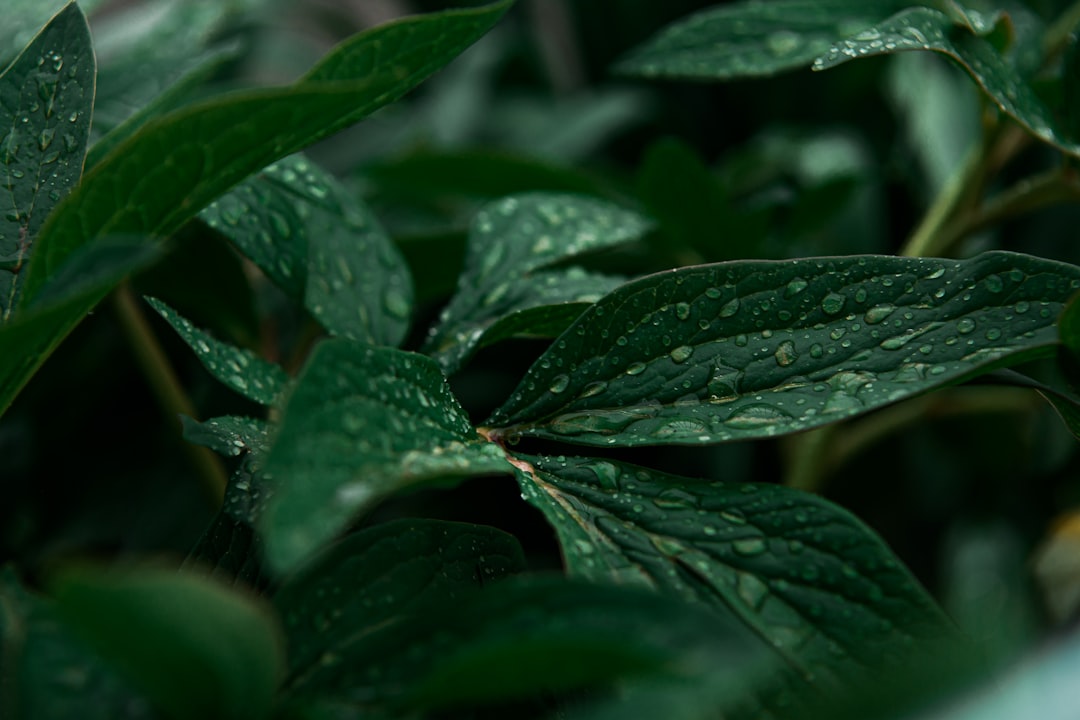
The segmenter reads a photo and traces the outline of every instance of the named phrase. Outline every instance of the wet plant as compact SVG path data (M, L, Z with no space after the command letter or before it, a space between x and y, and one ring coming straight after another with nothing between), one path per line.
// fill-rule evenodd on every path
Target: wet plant
M685 17L622 56L615 71L637 81L722 81L836 67L857 59L914 51L944 57L978 90L977 141L930 197L924 218L897 253L803 252L807 235L777 230L769 193L735 193L764 167L761 155L716 174L682 141L660 140L644 156L636 190L507 156L421 155L354 174L323 168L314 145L402 98L511 15L511 0L402 18L346 38L292 83L227 91L212 83L243 55L243 40L221 30L258 3L166 3L140 30L93 40L83 4L18 2L0 38L7 64L0 77L0 408L8 441L42 402L34 376L99 303L110 307L172 434L185 440L173 464L214 512L173 561L165 553L73 545L35 554L10 526L0 578L0 710L7 717L419 717L697 718L916 717L989 677L1014 656L951 616L882 537L825 492L835 468L889 434L932 415L929 403L959 388L1037 400L1065 420L1053 429L1073 454L1080 404L1071 384L1080 347L1080 268L1067 253L1018 253L987 233L1006 222L1077 198L1075 6L1048 23L1023 5L785 0L733 3ZM1052 704L1080 670L1074 636L966 708L964 717L1068 717ZM457 213L462 233L410 238L384 195L398 185L469 183L493 166L499 191ZM692 478L639 449L775 448L787 459L778 477L723 461ZM201 308L183 289L202 273L261 301L253 322L215 305L200 323L181 307ZM791 139L773 158L802 151L803 175L831 179L850 146ZM203 411L172 367L182 355L231 394L223 412ZM496 498L485 523L445 508L477 494ZM839 186L823 182L791 215L811 217ZM1004 169L1028 151L1038 169L1010 182ZM1026 682L1046 687L1038 709L1012 694ZM435 190L407 216L447 207ZM438 253L457 243L460 270Z

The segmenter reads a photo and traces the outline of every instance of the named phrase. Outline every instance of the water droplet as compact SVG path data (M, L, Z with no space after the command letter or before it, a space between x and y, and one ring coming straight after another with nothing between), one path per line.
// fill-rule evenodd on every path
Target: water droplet
M991 341L995 341L1001 338L1002 334L1001 330L997 328L992 328L987 331L985 335L986 339Z
M867 324L876 324L882 322L892 314L896 310L895 306L888 304L883 304L870 308L865 315L865 320Z
M588 384L583 390L578 397L585 398L597 395L601 393L607 389L607 383L603 381L598 381Z
M55 132L55 128L47 128L42 130L39 136L38 144L40 151L45 151L51 145Z
M809 282L799 276L790 280L785 289L784 296L786 298L790 298L800 293L808 287Z
M1030 308L1030 303L1027 301L1018 301L1014 307L1015 311L1019 314L1023 314L1027 312Z
M599 484L603 487L613 489L617 488L620 475L618 468L614 464L604 461L597 461L585 463L581 466L593 472L596 477Z
M670 351L669 355L672 360L677 363L681 363L690 358L694 350L692 346L684 345L675 348Z
M738 396L738 386L742 373L738 369L718 364L708 382L707 387L714 401Z
M689 303L681 302L676 304L675 308L676 316L681 320L685 320L689 318L691 310Z
M765 404L750 404L738 409L725 419L725 424L736 429L752 430L776 425L791 420L791 416L787 413L774 406Z
M753 538L746 538L734 541L732 546L736 553L740 555L750 557L760 555L766 551L767 545L764 539L759 537Z
M736 297L731 300L722 306L718 312L718 316L722 318L730 317L736 314L740 305L740 300Z
M786 367L791 365L799 358L794 344L791 340L787 340L780 343L774 354L775 359L778 365L782 367Z
M410 304L408 298L399 290L395 288L389 288L384 294L383 300L385 309L392 315L399 319L407 319L410 311Z
M628 375L636 375L640 374L646 370L647 366L644 362L634 362L627 366L625 373Z
M1004 288L1004 283L1000 276L992 274L985 278L985 283L988 290L993 293L1000 293Z
M550 392L558 394L564 392L568 387L570 380L569 376L563 374L555 377L549 387Z
M843 309L846 299L844 295L836 293L831 293L822 300L822 310L829 315L838 315Z
M957 331L962 334L967 334L971 332L975 329L976 325L975 321L970 318L962 318L957 322L956 327Z
M766 45L772 54L778 57L786 56L796 52L802 47L803 41L800 35L789 31L778 31L769 34L766 38Z
M810 356L815 359L820 359L824 353L824 349L822 345L818 343L815 343L811 345L809 352Z

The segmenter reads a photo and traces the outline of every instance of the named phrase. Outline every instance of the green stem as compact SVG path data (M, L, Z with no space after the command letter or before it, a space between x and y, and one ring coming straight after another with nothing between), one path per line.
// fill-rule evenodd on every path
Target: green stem
M1080 23L1080 2L1076 2L1060 15L1047 30L1044 36L1043 47L1043 57L1049 60L1057 56L1064 48L1072 32Z
M984 154L982 146L976 145L969 150L961 164L935 199L915 231L901 250L900 255L911 257L922 257L931 256L942 247L941 236L946 226L950 223L969 196L970 189L982 175Z
M130 286L126 283L119 287L112 297L115 310L138 365L156 398L163 412L172 423L180 415L196 417L195 409L175 374L165 353L153 332ZM219 458L207 448L184 442L185 451L192 466L201 478L204 489L215 508L219 507L224 497L227 480L226 472Z

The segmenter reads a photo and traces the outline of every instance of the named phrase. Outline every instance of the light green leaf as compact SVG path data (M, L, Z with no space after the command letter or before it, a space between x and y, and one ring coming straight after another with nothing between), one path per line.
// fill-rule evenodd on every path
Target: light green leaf
M907 0L879 0L872 2L857 0L751 0L705 10L675 23L635 50L615 67L619 72L650 77L669 77L699 79L720 79L766 76L808 65L840 39L854 35L910 5Z
M650 225L644 218L606 202L580 196L540 193L508 197L490 204L477 213L470 229L464 267L459 279L458 290L431 331L425 346L448 372L454 370L481 344L485 330L500 318L514 312L542 305L570 302L591 302L620 281L579 270L539 270L580 254L631 242L645 233Z
M407 333L413 298L413 287L403 258L372 213L328 173L301 156L293 156L274 163L206 208L199 217L223 234L293 298L302 299L315 318L333 334L377 344L398 345Z
M1014 67L1007 62L987 40L971 33L954 31L953 21L944 13L928 7L915 7L896 14L854 37L839 41L814 61L814 70L824 70L856 58L913 50L928 50L944 54L959 64L1001 110L1038 138L1066 153L1080 156L1080 146L1058 128L1052 113Z
M278 570L288 570L342 530L353 517L391 493L443 478L509 472L509 466L497 446L478 437L434 362L424 356L340 339L323 342L313 352L284 407L282 424L266 461L265 471L273 480L274 496L262 520L269 562Z
M527 500L542 511L556 530L570 574L598 582L609 581L652 588L733 615L778 652L801 677L829 688L858 680L862 671L879 672L899 663L906 653L920 651L916 643L954 637L954 630L941 611L883 543L857 519L820 497L775 485L693 481L606 459L518 456L518 479Z
M284 620L289 651L289 692L301 692L318 673L321 659L338 657L367 633L423 609L447 603L464 592L526 569L525 556L516 538L492 527L436 520L408 519L381 524L350 535L329 547L296 574L286 579L274 596L274 603Z
M81 319L125 277L136 270L144 268L160 257L160 249L143 241L127 242L101 242L76 252L50 282L40 292L36 301L0 328L0 378L0 414L6 411L18 393L46 359Z
M113 663L156 704L177 718L267 718L284 668L284 649L279 628L271 612L254 598L230 590L204 577L168 569L142 568L138 570L108 572L89 569L68 569L59 574L54 584L58 613L79 637Z
M1001 367L1050 353L1057 341L1056 321L1066 301L1080 286L1080 268L1024 255L996 252L963 261L875 256L816 258L778 262L750 261L682 268L627 283L586 311L530 369L508 402L483 423L498 437L530 436L594 445L694 444L774 436L832 423Z
M509 0L482 7L407 18L354 36L329 54L299 83L283 88L240 92L198 103L149 122L90 171L75 191L60 204L43 229L35 256L27 270L26 291L32 294L74 249L106 233L138 232L153 236L168 235L216 197L253 172L355 122L406 93L485 33L510 5Z
M217 340L207 333L195 327L192 323L161 301L154 298L146 298L147 302L167 321L193 351L210 374L234 391L262 405L274 405L289 384L290 379L281 367L260 357L251 351Z
M78 181L82 173L94 102L96 65L86 18L73 2L56 16L0 76L0 187L0 198L6 210L0 220L0 322L7 322L19 301L25 279L25 269L40 229L51 210Z

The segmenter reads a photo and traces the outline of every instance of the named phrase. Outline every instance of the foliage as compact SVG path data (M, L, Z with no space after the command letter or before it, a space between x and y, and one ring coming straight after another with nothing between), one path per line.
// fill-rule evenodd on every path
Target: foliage
M0 366L0 448L5 463L0 546L0 715L14 717L483 718L925 717L1069 717L1077 660L1076 442L1080 435L1080 255L1066 239L1077 198L1078 7L1052 2L745 0L708 8L691 1L625 12L610 35L590 40L590 23L612 21L611 8L535 3L531 15L508 0L393 19L314 50L266 18L312 22L300 4L166 2L156 7L14 2L0 35ZM956 702L1057 631L1067 636L965 705ZM612 67L620 81L590 79Z

